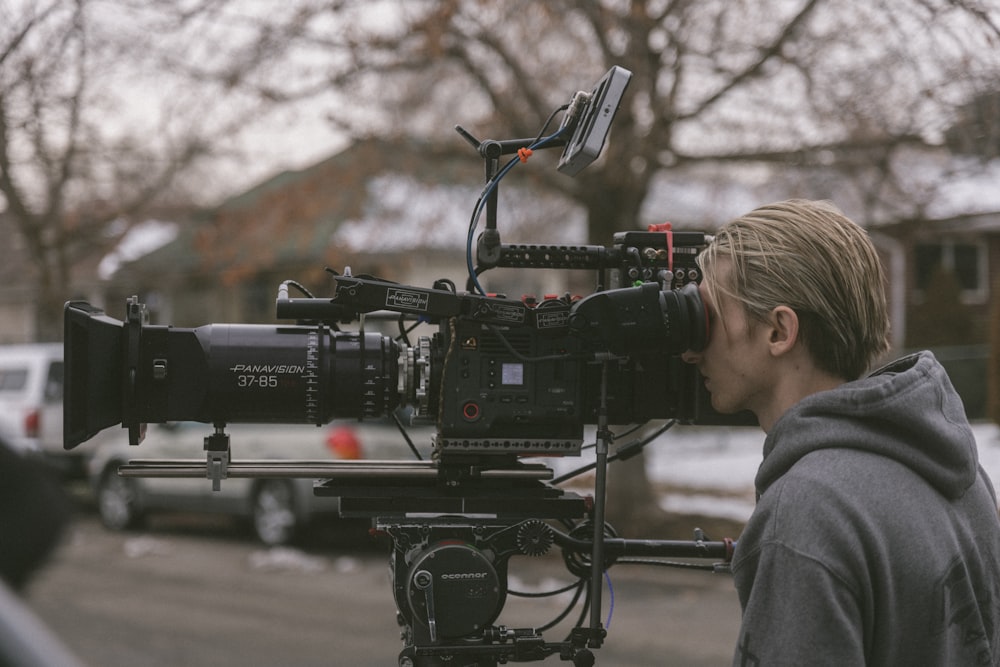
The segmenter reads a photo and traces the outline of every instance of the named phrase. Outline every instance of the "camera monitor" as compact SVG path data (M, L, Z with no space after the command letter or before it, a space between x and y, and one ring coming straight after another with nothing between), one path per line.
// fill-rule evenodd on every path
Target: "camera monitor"
M632 75L629 71L614 65L592 90L571 137L564 150L557 167L560 172L573 177L594 161L601 153L612 123L630 79Z

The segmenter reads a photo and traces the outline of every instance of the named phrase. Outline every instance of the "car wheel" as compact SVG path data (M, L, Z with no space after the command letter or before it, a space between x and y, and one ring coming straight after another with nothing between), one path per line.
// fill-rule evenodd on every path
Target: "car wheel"
M144 513L141 506L138 489L135 480L119 477L115 469L109 469L101 478L97 491L97 506L100 518L104 526L112 530L120 531L141 527L144 521Z
M262 480L256 487L252 500L252 517L254 533L261 542L267 545L283 545L292 541L298 528L298 521L295 511L294 490L289 480Z

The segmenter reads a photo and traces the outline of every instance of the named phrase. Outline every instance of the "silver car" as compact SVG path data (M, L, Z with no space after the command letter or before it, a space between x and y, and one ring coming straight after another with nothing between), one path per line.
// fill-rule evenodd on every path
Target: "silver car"
M163 425L149 425L145 439L139 447L129 447L125 433L111 431L95 445L89 464L89 475L101 521L110 529L123 530L141 527L148 515L154 512L204 512L230 515L250 520L255 535L264 544L275 545L291 542L318 515L334 515L338 508L337 499L313 495L313 480L281 478L267 479L229 478L222 480L218 491L212 491L212 482L206 478L139 478L118 476L118 466L136 459L204 459L204 438L212 432L211 425L195 422L183 422ZM230 434L232 459L302 459L309 460L375 458L401 459L412 456L401 434L392 425L350 422L321 428L305 425L231 425L225 430Z
M82 473L83 451L68 453L62 447L63 391L63 346L58 343L45 344L0 345L0 425L12 447L25 453L42 456L64 474Z

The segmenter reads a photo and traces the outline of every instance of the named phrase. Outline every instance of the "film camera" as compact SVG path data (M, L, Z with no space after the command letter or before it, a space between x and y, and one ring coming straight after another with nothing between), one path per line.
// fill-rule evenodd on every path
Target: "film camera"
M191 329L148 324L144 305L129 298L123 322L84 302L68 302L65 311L66 384L65 447L71 448L119 422L138 445L146 423L191 420L213 424L202 461L133 461L119 471L124 476L208 476L216 488L228 477L313 477L316 494L339 497L342 516L371 518L376 530L392 539L393 592L405 640L399 665L488 665L558 656L580 665L591 664L606 635L600 619L602 575L616 560L636 555L727 559L732 542L624 540L604 524L604 502L611 425L664 419L706 424L726 419L713 413L697 372L679 354L705 345L708 321L698 290L697 254L710 239L700 232L675 232L667 226L616 234L610 247L501 244L495 218L498 183L518 159L501 164L501 157L529 148L565 147L558 168L572 176L598 156L631 74L616 66L588 93L578 93L566 107L561 127L553 135L533 139L480 142L461 130L487 163L487 182L468 233L469 290L461 293L446 279L427 289L363 276L333 274L333 297L289 296L297 284L289 280L278 289L277 316L297 325L211 324ZM436 424L434 455L430 461L242 461L232 457L226 424L267 422L325 424L335 419L376 419L392 413L400 406L409 406L414 420ZM562 642L545 641L542 628L513 629L496 624L508 595L507 572L512 555L544 555L554 544L561 548L568 571L580 579L573 605L585 597L579 623ZM597 291L582 298L513 299L483 293L477 275L492 267L591 270L597 277ZM527 458L580 455L586 425L597 425L596 483L591 499L557 487L551 469ZM401 321L418 320L436 327L436 333L412 341L364 330L365 319L387 313ZM483 209L488 220L472 261L474 228ZM341 331L342 324L358 321L358 331Z

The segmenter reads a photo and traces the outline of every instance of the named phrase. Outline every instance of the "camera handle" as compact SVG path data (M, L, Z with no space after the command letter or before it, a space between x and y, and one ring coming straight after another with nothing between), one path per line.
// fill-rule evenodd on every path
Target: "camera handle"
M477 261L481 267L495 266L499 260L501 244L500 233L497 224L498 199L499 183L496 183L488 195L486 207L486 224L483 232L477 241ZM479 145L479 151L484 160L485 166L485 177L487 183L493 181L499 173L500 167L499 159L504 152L499 142L490 140Z
M218 492L221 488L221 480L228 478L231 458L230 436L225 431L225 424L218 423L214 424L214 433L204 438L204 448L206 452L206 467L207 477L212 480L212 492Z
M477 253L476 258L479 266L484 269L493 268L500 264L502 247L500 234L497 223L498 198L499 182L494 182L501 169L500 160L501 156L518 154L522 150L533 146L537 148L552 148L565 146L568 141L564 138L556 138L545 142L543 146L536 146L538 138L530 138L480 141L460 125L456 125L455 129L461 137L473 146L484 160L485 168L485 179L487 184L493 184L487 196L486 205L486 220L485 227L477 241Z

